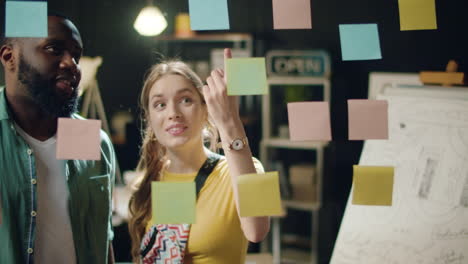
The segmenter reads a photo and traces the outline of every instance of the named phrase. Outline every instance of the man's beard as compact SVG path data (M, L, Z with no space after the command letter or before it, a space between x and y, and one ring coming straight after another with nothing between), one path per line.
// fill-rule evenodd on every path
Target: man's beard
M52 81L45 78L31 65L25 61L22 55L19 56L19 67L18 80L24 85L34 101L42 110L51 116L56 117L69 117L77 111L78 101L78 89L73 89L72 93L67 99L61 99L54 88Z

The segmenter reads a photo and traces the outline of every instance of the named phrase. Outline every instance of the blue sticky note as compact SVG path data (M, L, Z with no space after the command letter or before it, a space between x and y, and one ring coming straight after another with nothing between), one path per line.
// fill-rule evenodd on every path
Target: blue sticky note
M339 26L340 38L342 54L342 58L344 61L363 60L374 60L382 58L378 31L377 24L344 24Z
M40 38L47 37L48 33L47 22L47 2L31 1L6 1L5 8L5 37L38 37Z
M230 27L229 22L228 7L227 0L189 0L189 7L191 30L228 30Z

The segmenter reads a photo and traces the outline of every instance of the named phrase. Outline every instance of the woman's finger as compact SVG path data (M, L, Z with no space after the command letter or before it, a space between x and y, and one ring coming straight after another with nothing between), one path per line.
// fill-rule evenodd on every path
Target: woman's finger
M227 60L232 58L232 54L231 49L227 48L225 49L224 50L224 69L226 72L227 73ZM228 74L224 74L224 79L227 84L227 75Z
M212 92L214 92L216 89L216 87L212 77L210 75L207 79L207 85L209 86L210 94L211 96Z
M216 86L216 88L218 92L222 92L224 95L226 92L226 88L225 83L223 79L222 74L221 76L218 70L213 70L211 74L211 76Z
M218 68L218 69L215 70L221 75L219 76L224 77L224 71L223 70Z

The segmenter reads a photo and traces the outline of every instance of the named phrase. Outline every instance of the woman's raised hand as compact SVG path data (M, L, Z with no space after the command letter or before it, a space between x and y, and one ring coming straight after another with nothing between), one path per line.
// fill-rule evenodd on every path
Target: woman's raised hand
M207 79L207 85L203 86L204 97L207 104L208 112L214 121L217 128L222 132L224 128L228 129L229 126L240 121L238 103L238 96L227 96L227 74L222 69L215 69ZM227 60L232 58L231 49L224 49L224 64L226 69Z

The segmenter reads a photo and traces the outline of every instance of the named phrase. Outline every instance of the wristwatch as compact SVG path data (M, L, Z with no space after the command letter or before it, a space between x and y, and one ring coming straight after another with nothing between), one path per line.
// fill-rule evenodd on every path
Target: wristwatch
M218 143L218 147L222 147L225 151L235 150L238 151L243 149L248 145L248 141L247 137L243 137L245 138L237 138L231 141L231 143L224 143L220 142Z

